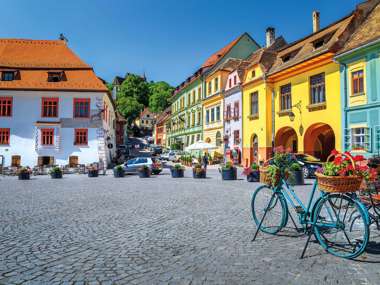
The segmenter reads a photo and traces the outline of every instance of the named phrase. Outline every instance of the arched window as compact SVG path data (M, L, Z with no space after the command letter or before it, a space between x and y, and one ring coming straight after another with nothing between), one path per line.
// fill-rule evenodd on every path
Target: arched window
M222 142L221 133L218 131L216 134L216 145L217 147L221 146Z

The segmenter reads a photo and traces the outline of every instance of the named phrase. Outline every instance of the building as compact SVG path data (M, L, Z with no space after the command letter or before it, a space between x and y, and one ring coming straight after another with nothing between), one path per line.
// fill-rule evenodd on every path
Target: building
M266 46L256 51L246 60L248 64L245 68L241 86L242 92L242 104L243 108L242 113L242 127L243 131L242 138L242 165L247 166L256 163L266 161L272 155L272 140L271 136L272 130L272 125L271 101L272 91L271 86L266 79L266 75L276 58L276 51L287 44L283 37L276 38L275 33L275 29L270 27L266 32Z
M143 111L141 112L139 116L135 121L135 125L139 127L141 132L142 132L147 135L151 135L153 134L153 130L155 123L156 118L156 114L150 111L149 108L145 107Z
M343 48L335 58L340 63L341 101L344 112L342 118L342 128L344 132L342 139L342 143L344 150L362 154L366 156L377 155L380 153L380 50L380 4L377 5L368 17L352 35Z
M157 118L156 125L155 123L154 130L154 143L163 147L167 147L167 132L168 122L170 118L171 112L171 107L169 107L163 111Z
M5 156L5 165L19 166L85 164L96 162L109 163L112 157L115 145L114 123L114 105L106 87L96 76L92 68L75 55L64 40L37 40L15 39L0 39L0 154Z
M236 164L241 164L242 154L242 143L243 129L242 120L243 122L242 113L243 115L242 108L243 104L242 97L242 90L241 86L244 76L245 68L249 65L249 61L230 59L224 64L223 69L230 70L227 79L224 91L224 134L223 139L225 144L226 154L226 158L231 160Z
M333 149L342 150L341 142L344 135L342 129L342 118L343 108L340 93L340 65L334 61L334 56L343 46L357 26L362 22L373 4L367 2L358 6L356 10L338 21L320 29L318 12L313 12L312 20L313 33L277 51L277 55L274 63L267 74L267 80L272 86L272 110L267 110L272 113L272 145L277 146L283 146L293 152L307 153L323 160L327 158Z

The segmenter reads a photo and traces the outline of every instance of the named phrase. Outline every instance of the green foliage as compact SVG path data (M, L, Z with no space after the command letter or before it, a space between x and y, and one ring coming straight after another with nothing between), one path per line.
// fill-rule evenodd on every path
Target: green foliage
M290 170L293 171L301 171L302 169L300 164L296 162L292 163L290 166Z
M180 164L176 164L172 167L176 170L184 170L185 168Z
M172 103L171 99L174 88L167 83L162 81L158 82L153 82L149 84L149 108L152 112L157 113L159 113L163 111Z
M60 174L62 173L62 169L60 167L56 166L54 167L52 167L49 173L52 174Z
M180 143L174 143L170 145L170 148L173 150L180 150L181 148L181 147Z
M117 97L134 97L137 101L145 106L148 106L149 102L149 83L142 77L138 75L130 74L127 75L127 76L120 87L120 91L118 92Z
M106 83L106 86L108 90L112 92L113 88L114 87L112 83Z
M252 163L251 168L251 169L255 171L259 170L259 165L257 163Z
M226 163L222 165L222 169L225 170L229 170L233 168L234 168L233 164L229 161L227 162Z
M144 105L138 102L138 100L134 97L125 96L121 96L117 98L117 110L126 118L129 125L139 116L140 112L144 109Z
M277 186L281 178L281 171L280 167L279 167L275 165L270 165L267 170L268 172L268 174L271 180L271 185L276 186Z
M121 165L117 165L114 169L115 171L120 172L124 170L123 166Z
M339 174L340 166L335 164L332 162L326 162L323 167L323 174L327 176L338 176Z

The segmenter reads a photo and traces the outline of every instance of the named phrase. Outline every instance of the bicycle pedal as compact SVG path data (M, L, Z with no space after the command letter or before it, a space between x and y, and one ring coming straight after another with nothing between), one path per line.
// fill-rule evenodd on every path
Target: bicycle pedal
M305 212L303 208L300 206L295 206L294 208L297 214L301 214Z

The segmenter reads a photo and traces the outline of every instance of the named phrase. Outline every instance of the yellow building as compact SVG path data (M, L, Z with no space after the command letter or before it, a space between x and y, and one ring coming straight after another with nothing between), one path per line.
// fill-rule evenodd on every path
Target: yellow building
M274 62L264 76L259 76L266 70L258 63L254 64L247 70L243 94L243 115L245 119L243 123L244 134L243 139L245 149L243 159L249 162L264 161L270 157L272 150L272 146L283 146L295 153L307 153L324 160L333 149L342 150L342 108L340 92L340 76L339 65L333 61L334 54L344 45L351 33L362 20L362 13L354 12L340 20L322 29L319 28L319 12L313 12L313 34L276 50ZM258 100L258 115L251 111ZM252 75L260 78L254 79Z

